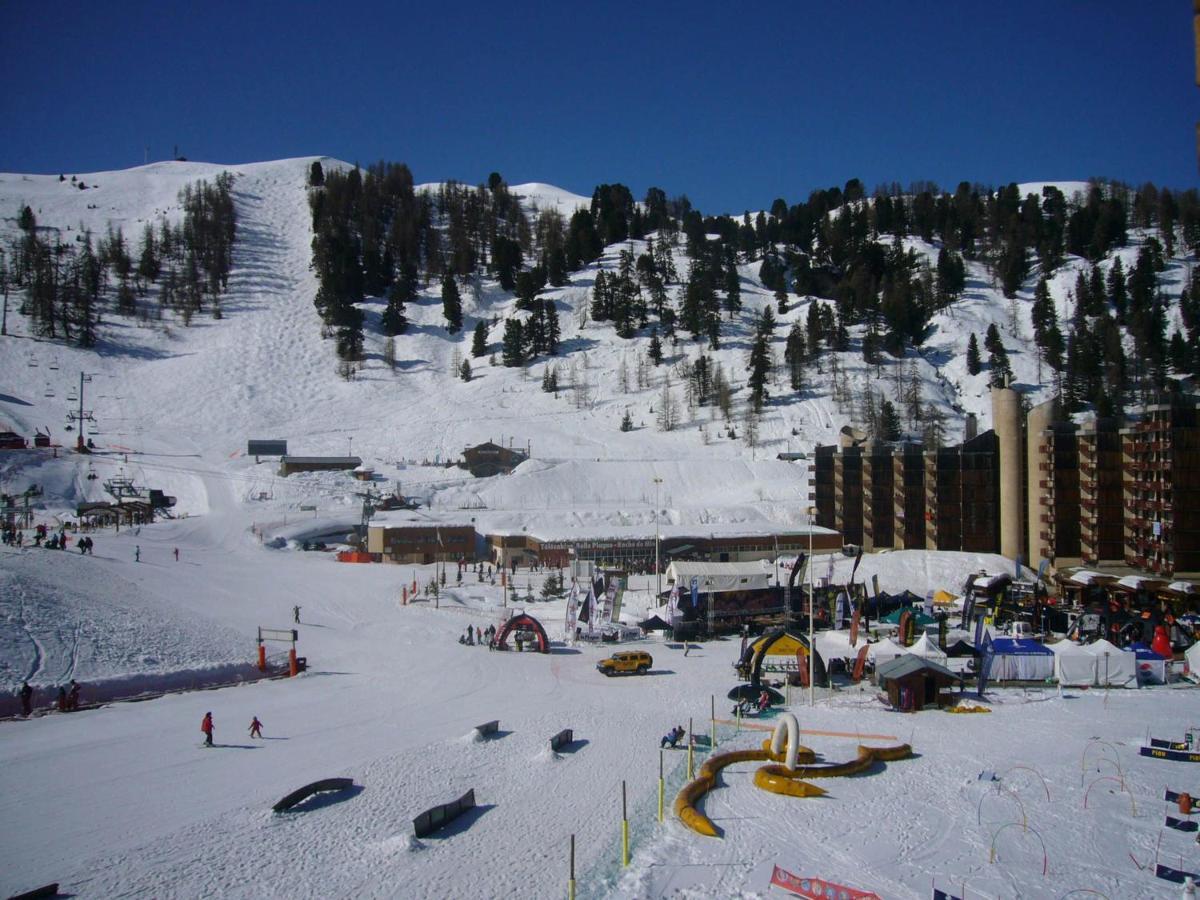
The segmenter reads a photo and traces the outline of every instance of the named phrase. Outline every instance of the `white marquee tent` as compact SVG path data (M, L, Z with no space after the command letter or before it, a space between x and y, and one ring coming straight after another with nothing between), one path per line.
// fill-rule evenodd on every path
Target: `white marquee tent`
M928 634L924 634L906 651L914 655L940 663L944 665L947 659L947 654L941 650L935 641L931 640Z
M1061 686L1093 686L1096 682L1096 657L1085 647L1067 640L1063 640L1056 643L1047 645L1054 654L1054 676Z
M869 646L868 657L876 666L902 655L908 651L894 641L886 638Z
M1137 667L1135 652L1122 650L1106 640L1101 639L1087 646L1087 650L1096 658L1096 683L1101 686L1137 687Z

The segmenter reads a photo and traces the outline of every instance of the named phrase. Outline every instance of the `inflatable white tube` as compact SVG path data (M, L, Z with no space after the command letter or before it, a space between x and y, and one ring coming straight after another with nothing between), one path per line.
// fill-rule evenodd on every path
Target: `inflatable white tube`
M782 745L785 735L786 727L786 757L785 764L788 769L795 769L797 761L799 728L797 719L794 714L785 712L779 715L774 730L771 743L771 750L773 754L778 754L784 749Z

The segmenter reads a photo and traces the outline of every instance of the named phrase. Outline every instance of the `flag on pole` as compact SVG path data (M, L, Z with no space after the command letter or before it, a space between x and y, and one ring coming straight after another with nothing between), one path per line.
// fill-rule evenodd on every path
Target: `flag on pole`
M579 589L577 581L573 580L571 589L569 593L566 611L566 620L565 625L566 637L568 640L573 638L576 625L579 601Z

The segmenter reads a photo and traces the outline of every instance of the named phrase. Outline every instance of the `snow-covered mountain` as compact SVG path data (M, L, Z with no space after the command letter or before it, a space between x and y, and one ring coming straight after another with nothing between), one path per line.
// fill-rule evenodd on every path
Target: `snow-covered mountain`
M857 398L869 384L880 397L898 398L917 377L923 399L946 415L948 440L960 435L962 413L975 412L984 428L990 420L986 373L968 375L964 355L968 333L982 334L994 322L1009 349L1015 379L1036 398L1046 395L1051 374L1032 353L1031 280L1016 301L1004 300L980 264L968 263L967 288L959 302L936 315L922 351L872 368L854 351L838 355L842 402L835 400L828 353L804 392L793 393L780 366L754 445L749 447L737 411L727 424L714 407L685 408L681 380L671 364L703 348L686 340L667 348L667 360L638 386L637 368L650 339L618 340L610 323L581 322L597 269L613 269L621 248L644 249L643 241L608 247L598 263L573 274L568 285L543 293L560 307L562 354L520 370L472 358L473 379L466 384L456 376L454 361L468 357L473 323L512 315L516 301L492 281L464 294L464 330L455 336L445 331L437 285L427 286L408 312L412 327L396 340L397 368L385 366L379 322L383 301L366 301L367 358L351 381L339 377L331 343L321 339L310 266L311 231L305 180L312 157L238 166L170 162L61 180L57 176L0 175L0 230L9 241L21 207L30 205L40 226L68 242L120 226L133 248L145 223L179 217L178 192L184 185L232 171L240 227L222 321L197 316L187 328L171 317L156 320L153 301L144 301L145 318L105 318L97 352L30 338L26 319L10 310L1 373L13 399L0 407L5 423L26 434L40 426L60 437L80 370L95 374L86 403L99 418L99 444L143 451L187 451L232 459L251 436L286 437L293 452L330 453L352 449L383 474L407 482L436 504L444 479L407 475L398 461L455 459L463 446L491 438L532 444L535 458L552 463L571 460L653 461L765 459L834 441L841 426L860 421ZM723 330L721 350L707 352L737 388L744 387L752 325L760 309L775 302L757 277L758 263L741 264L743 310ZM566 217L590 201L546 184L511 186L528 209L556 208ZM1085 261L1071 258L1050 282L1060 321L1070 318L1068 292ZM657 430L655 414L666 378L672 381L683 420L672 433ZM806 316L811 298L794 299L775 331L773 354L779 364L789 323ZM749 479L740 502L754 504L758 493L786 497L790 492L771 479ZM1178 294L1186 263L1174 258L1161 278L1168 297ZM557 397L540 390L545 367L557 366L561 388ZM1130 245L1113 253L1131 267L1141 236L1134 232ZM938 248L911 237L905 245L933 259ZM629 433L618 430L626 410L635 426ZM1080 190L1083 183L1059 183L1065 191ZM1173 307L1168 334L1179 321Z
M275 462L246 456L247 438L287 438L292 454L351 454L432 506L420 514L499 528L631 528L804 521L805 468L775 458L831 441L855 412L832 397L829 355L801 396L776 383L754 447L704 409L684 412L680 428L664 434L654 424L667 366L639 387L637 358L648 345L579 318L599 268L615 267L619 246L548 294L560 307L563 347L560 396L541 391L544 360L523 371L472 358L473 380L456 378L454 359L468 356L473 323L512 314L516 301L490 281L464 293L465 330L448 335L435 285L407 308L412 327L396 341L396 370L383 363L382 301L367 301L367 359L351 381L341 377L315 308L306 158L238 166L174 163L69 177L0 175L0 246L8 246L26 204L43 232L67 242L120 225L132 245L147 222L180 220L179 189L229 170L240 224L222 317L158 318L151 298L136 316L104 315L95 350L33 338L13 292L0 348L0 430L45 430L69 448L68 410L93 410L96 453L2 451L0 489L32 495L36 521L53 525L119 475L178 497L174 520L95 534L95 554L0 546L0 704L16 709L15 687L28 679L43 710L69 678L84 682L84 701L252 679L257 628L298 628L307 674L0 724L0 885L6 896L53 881L73 896L491 897L561 893L568 833L578 837L579 896L760 896L777 865L903 898L970 881L971 895L1059 895L1085 885L1118 897L1155 894L1153 872L1136 861L1168 850L1159 825L1113 795L1080 783L1078 753L1136 745L1145 731L1171 736L1186 697L1174 690L1054 696L1038 691L995 691L989 716L916 715L901 725L866 689L824 694L802 713L807 742L826 760L852 759L858 743L911 743L919 755L860 779L828 781L831 796L818 802L765 794L734 767L704 803L727 833L719 843L655 819L660 732L692 717L702 733L731 684L737 641L714 641L686 654L678 644L648 642L657 663L650 677L607 681L594 668L608 647L556 645L551 655L492 653L455 643L463 628L499 623L518 592L534 597L545 576L522 571L512 592L472 574L442 590L440 604L402 604L413 581L430 584L435 567L336 565L327 554L298 552L299 539L343 535L360 517L359 484L342 472L276 477ZM855 352L839 355L839 370L888 394L914 369L928 403L990 421L984 375L965 374L966 335L995 323L1006 338L1017 380L1036 390L1027 290L1011 305L972 264L964 298L937 317L921 354L874 371ZM867 556L857 574L889 591L958 589L966 572L1010 566L999 556L907 551ZM741 267L744 308L711 355L740 388L756 312L774 301L750 263ZM477 479L441 463L487 438L530 447L533 457L509 477ZM413 815L475 788L480 808L440 837L418 842L408 832ZM353 776L359 788L274 817L269 805L300 785L332 775ZM570 213L588 200L544 184L511 186L525 204ZM1130 796L1157 797L1162 777L1122 748ZM627 784L634 860L621 868L617 801ZM624 608L633 621L650 611L651 576L635 577ZM558 639L566 603L560 599L530 606ZM722 748L755 747L763 733L722 725ZM847 579L854 562L835 553L819 561L819 575ZM196 724L211 709L217 721L217 748L201 749ZM1062 319L1074 267L1072 260L1051 285ZM804 297L781 318L773 350L779 359L787 325L814 301ZM549 752L547 738L566 726L576 730L572 753ZM683 754L666 755L669 792L683 781ZM1028 806L1028 833L1011 828L1011 797ZM976 778L981 768L1002 773L1006 797ZM503 732L482 742L473 726L498 717ZM1173 259L1163 275L1175 294L1186 263ZM262 742L238 734L254 716L266 723ZM697 350L683 342L666 350L673 361ZM619 430L627 409L635 429Z

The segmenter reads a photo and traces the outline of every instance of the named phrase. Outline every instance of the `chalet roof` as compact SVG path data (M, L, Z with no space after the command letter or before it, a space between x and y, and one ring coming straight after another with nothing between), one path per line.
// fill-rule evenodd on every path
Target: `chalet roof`
M907 652L878 666L877 677L881 681L902 678L922 670L926 670L955 681L959 680L959 676L937 662Z
M349 468L354 468L362 465L361 457L354 456L304 456L286 455L280 458L283 464L309 464L340 465Z

